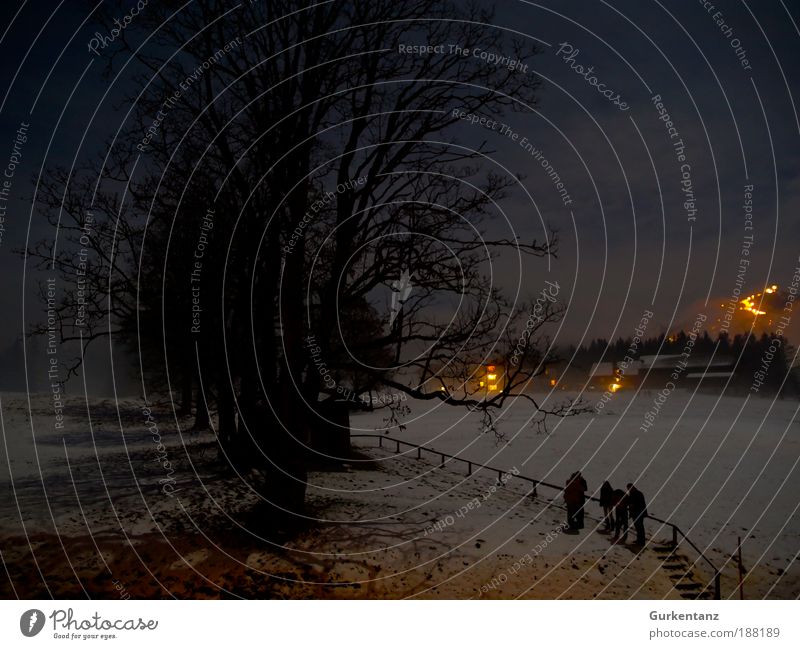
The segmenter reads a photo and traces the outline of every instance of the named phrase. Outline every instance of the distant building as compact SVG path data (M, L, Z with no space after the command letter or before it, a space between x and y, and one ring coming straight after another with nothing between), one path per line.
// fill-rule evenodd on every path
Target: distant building
M688 357L678 354L672 355L650 355L641 357L638 372L638 383L645 388L663 388L669 381L673 380L673 374L678 373L679 386L688 388L702 381L706 387L711 387L715 382L722 386L733 374L735 359L728 357Z
M623 384L623 379L620 371L613 362L601 362L599 363L594 363L591 368L589 373L588 386L591 389L600 389L604 391L608 390L615 392L621 388Z
M477 371L473 380L473 387L476 392L484 392L489 399L506 388L507 376L505 365L498 362L494 362L481 366Z
M460 376L452 371L448 372L446 368L427 380L422 387L426 391L434 391L446 393L458 398L492 398L505 389L508 382L508 375L505 364L498 361L493 361L482 365L464 369Z
M586 370L573 366L567 361L563 360L547 366L542 373L534 378L531 383L532 389L538 391L564 390L575 391L579 391L584 388L586 381Z

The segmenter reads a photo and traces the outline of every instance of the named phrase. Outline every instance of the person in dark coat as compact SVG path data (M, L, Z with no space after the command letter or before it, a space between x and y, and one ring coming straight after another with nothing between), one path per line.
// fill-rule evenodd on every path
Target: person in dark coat
M626 492L621 489L615 489L612 495L612 506L615 523L614 536L614 542L620 541L624 544L627 539L628 523L628 500Z
M599 497L600 504L603 510L604 517L603 521L605 530L609 532L614 529L613 504L613 489L609 482L610 481L605 481L601 487Z
M576 531L579 529L578 522L578 511L581 507L582 497L581 487L578 473L573 473L567 481L564 491L564 498L567 511L567 526L570 531Z
M578 471L576 475L576 480L578 484L579 502L576 518L578 529L584 529L584 513L586 498L586 491L588 490L588 486L580 471Z
M644 545L646 541L645 536L644 519L647 515L646 502L643 494L630 482L627 487L628 506L633 525L636 531L636 541L637 545Z

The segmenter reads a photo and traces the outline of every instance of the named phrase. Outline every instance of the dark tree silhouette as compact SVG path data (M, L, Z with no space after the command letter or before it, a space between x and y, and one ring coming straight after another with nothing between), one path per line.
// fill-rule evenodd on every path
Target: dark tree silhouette
M467 51L497 52L527 62L536 48L491 25L491 14L470 3L430 0L353 2L338 0L301 7L285 0L230 5L212 0L166 1L150 4L106 51L108 79L124 73L127 95L120 133L109 141L98 162L73 173L54 169L37 197L48 218L59 225L59 251L44 241L28 253L75 279L75 246L89 247L87 324L79 331L74 327L76 295L69 289L58 309L63 340L93 341L109 335L136 353L145 391L166 393L183 414L195 405L197 426L209 424L208 410L217 411L216 427L222 452L238 470L257 469L266 481L260 488L276 512L302 512L306 478L306 444L322 398L340 398L342 385L355 394L387 387L418 399L436 399L489 412L514 395L524 395L542 415L575 413L572 403L543 409L523 388L553 360L544 331L561 316L559 308L549 303L531 320L532 304L513 304L492 282L486 269L501 249L542 258L556 253L555 233L543 231L539 241L521 242L512 235L494 235L497 202L519 179L506 176L494 162L480 126L465 126L464 113L498 118L510 110L529 110L536 104L537 82L529 75L473 57L450 53L415 55L400 51L405 44L455 44ZM505 387L488 399L469 388L469 377L483 361L500 358L509 366ZM408 274L414 290L394 307L380 301ZM451 383L461 376L461 390L428 390L430 380ZM89 244L79 242L88 211L94 216ZM122 7L111 3L102 10L107 23Z

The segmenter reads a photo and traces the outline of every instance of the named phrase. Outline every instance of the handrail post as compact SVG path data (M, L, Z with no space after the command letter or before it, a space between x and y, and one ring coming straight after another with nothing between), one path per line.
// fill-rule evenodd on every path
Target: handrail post
M680 540L679 535L699 556L698 560L703 559L714 572L714 599L721 600L721 573L714 564L696 544L674 524L668 521L649 515L645 517L664 525L672 526L672 540L673 548L677 548ZM424 446L413 444L386 436L387 441L395 441L398 455L401 443L417 449L417 458L420 459L422 450L441 457L439 468L444 468L445 462L445 453ZM482 463L478 463L456 456L449 457L467 463L468 475L471 476L473 471L473 464L489 471L496 471L498 478L498 485L503 486L503 471ZM529 497L537 499L537 487L540 485L560 492L563 488L550 483L523 476L521 477L530 481L533 487ZM379 438L379 447L383 447L384 435L368 434L357 434L352 437L367 438ZM598 498L591 498L592 501L598 501Z

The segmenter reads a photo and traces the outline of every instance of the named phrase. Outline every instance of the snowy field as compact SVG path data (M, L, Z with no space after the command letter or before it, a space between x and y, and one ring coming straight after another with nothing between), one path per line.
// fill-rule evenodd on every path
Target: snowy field
M413 412L402 420L406 430L390 429L389 435L503 469L515 468L523 475L561 485L573 471L580 469L594 493L607 478L616 489L632 481L645 494L651 515L674 522L720 566L731 558L741 536L745 567L766 569L778 581L794 580L793 590L800 594L797 582L800 547L800 429L797 401L725 397L673 391L647 432L640 430L645 413L652 408L656 392L643 391L639 394L619 391L600 413L550 420L547 433L541 433L531 422L533 406L523 398L510 405L498 416L497 427L504 437L500 442L492 433L482 434L479 416L442 403L413 405ZM353 417L353 434L387 430L381 412ZM589 392L586 401L593 406L600 394ZM553 393L561 399L565 393Z
M579 537L563 534L564 510L545 496L530 498L527 485L511 478L498 485L496 474L478 471L467 479L460 467L443 468L409 454L398 456L357 439L359 455L339 470L310 472L307 501L312 523L308 530L289 539L275 539L259 524L258 497L242 478L224 474L214 460L213 438L210 434L180 438L166 411L154 411L176 485L175 494L165 494L158 483L166 474L135 400L91 400L92 425L88 427L84 404L76 397L66 404L64 429L52 430L51 406L44 395L32 398L33 431L25 395L3 395L3 497L0 506L0 548L4 565L17 586L2 592L7 597L90 597L479 598L680 598L681 594L655 554L639 554L594 531L598 512L589 512L586 533ZM707 576L699 572L697 590L703 590Z
M531 499L528 484L513 477L499 486L496 474L482 471L467 477L463 466L452 462L440 469L438 458L394 453L394 444L376 447L377 440L353 438L362 455L338 471L311 472L307 496L313 528L293 539L274 540L258 526L258 495L242 477L225 473L216 461L212 434L178 435L175 419L165 410L153 410L164 448L158 451L137 400L90 400L91 426L83 400L72 396L64 408L64 429L54 429L52 406L46 395L7 395L2 396L0 547L5 568L24 589L3 596L78 596L115 597L121 593L137 597L412 597L677 598L707 585L710 574L688 547L672 558L659 553L658 544L671 538L669 530L647 523L651 544L643 551L613 543L597 530L598 506L588 506L587 528L577 536L561 532L564 515L560 494L541 487ZM390 429L389 435L557 485L580 468L593 492L608 478L615 487L634 481L647 497L650 514L676 522L723 570L723 594L735 594L737 571L730 558L742 536L747 597L796 597L800 595L799 432L794 402L672 394L646 434L638 428L655 395L641 394L634 400L625 392L617 394L601 414L550 420L547 434L530 425L531 404L521 399L501 414L497 425L504 439L482 433L477 415L442 404L417 404L403 419L404 430ZM353 433L385 433L385 411L352 415Z

